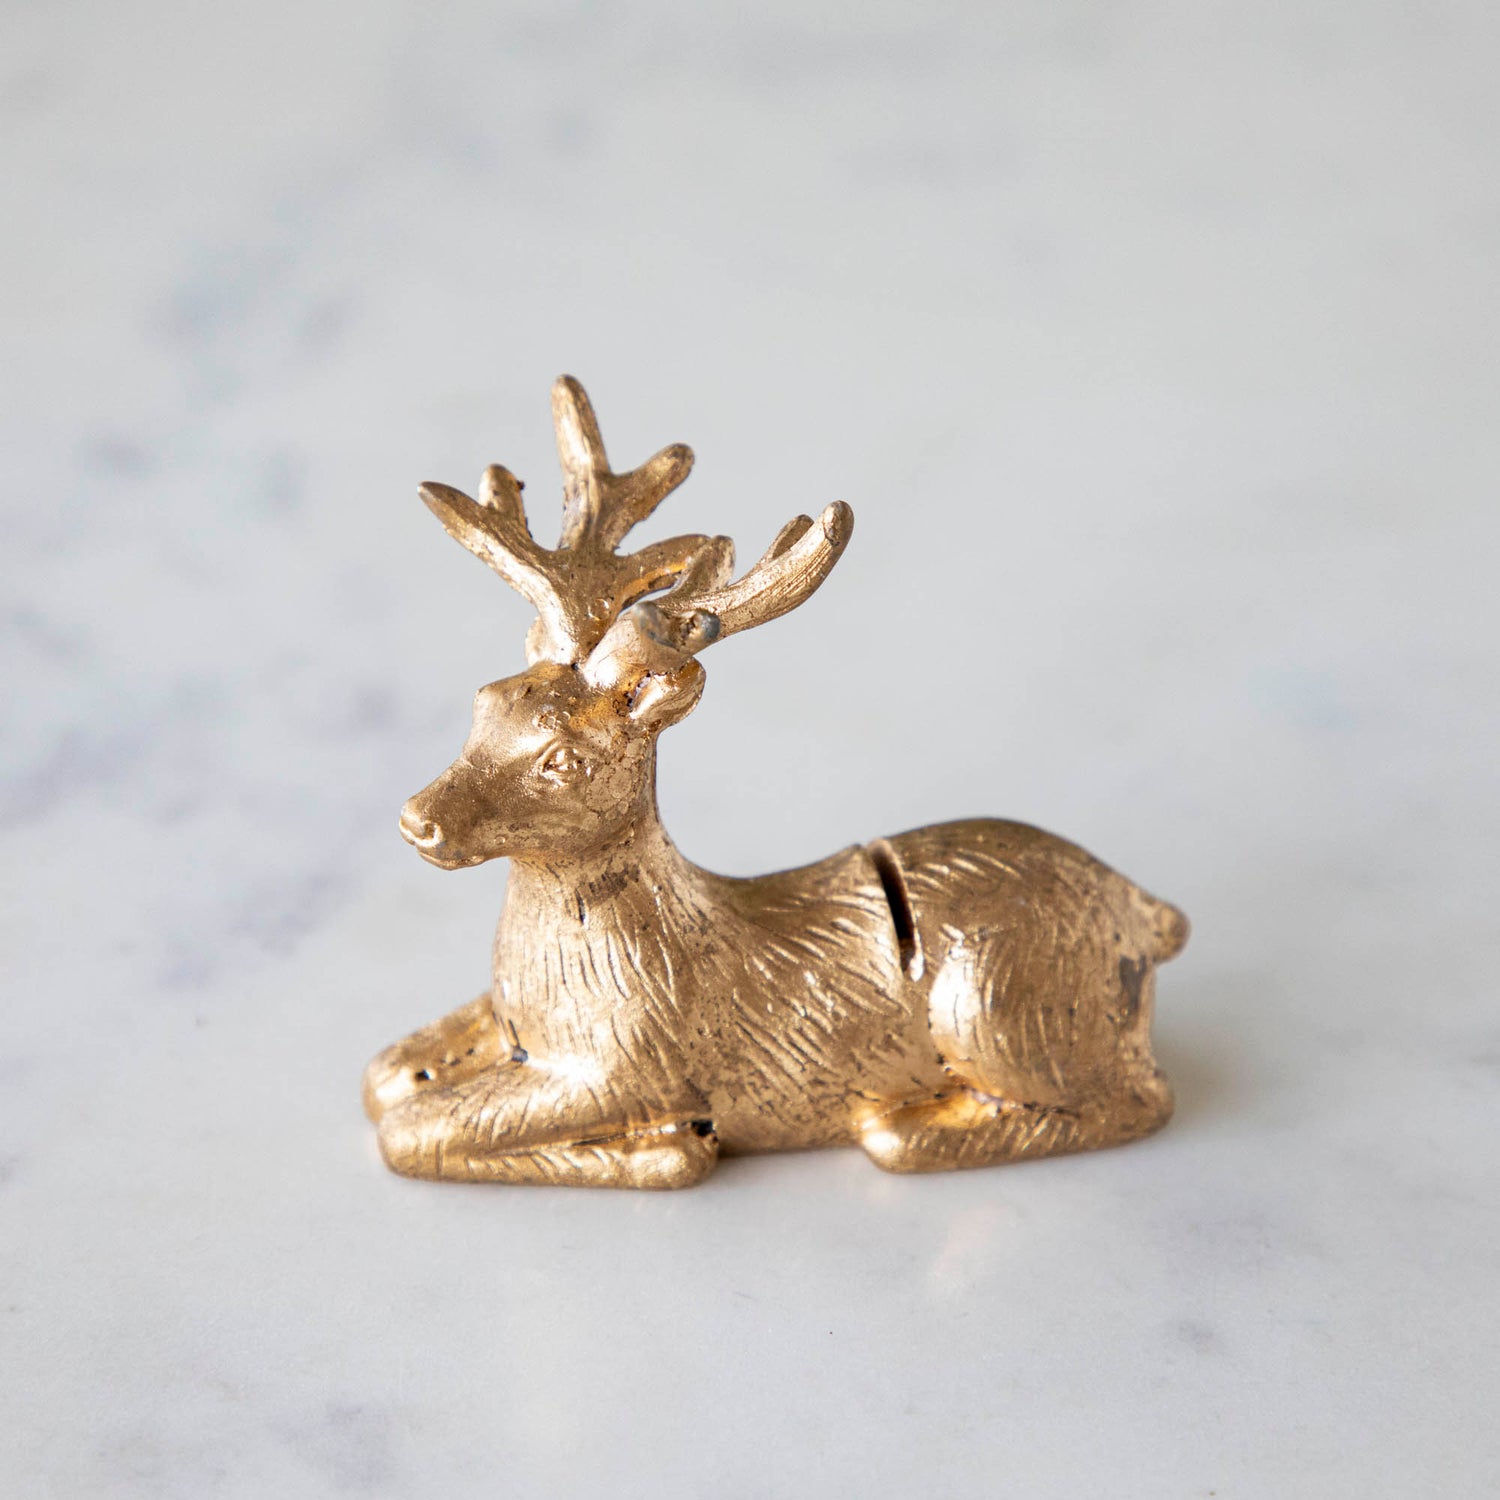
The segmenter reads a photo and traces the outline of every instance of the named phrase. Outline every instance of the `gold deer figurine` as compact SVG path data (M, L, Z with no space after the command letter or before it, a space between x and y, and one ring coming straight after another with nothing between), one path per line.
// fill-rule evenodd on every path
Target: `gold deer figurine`
M536 606L525 671L479 689L469 738L455 763L403 807L400 831L428 862L450 870L506 856L512 862L488 992L377 1056L364 1076L364 1101L388 1166L416 1178L664 1188L696 1184L723 1154L858 1144L879 1167L902 1173L970 1167L1109 1146L1145 1136L1169 1119L1173 1095L1149 1048L1155 967L1183 949L1188 920L1073 844L1024 824L984 819L937 825L850 848L808 867L745 880L712 874L682 857L660 824L655 794L656 737L696 707L706 678L697 656L712 643L791 611L821 586L849 540L853 514L842 502L787 523L761 560L736 582L729 539L688 534L620 556L619 543L689 475L692 451L673 445L628 473L612 472L586 392L568 376L553 386L553 412L565 483L560 546L538 546L524 518L520 481L498 464L485 471L478 500L434 483L420 492L446 529Z

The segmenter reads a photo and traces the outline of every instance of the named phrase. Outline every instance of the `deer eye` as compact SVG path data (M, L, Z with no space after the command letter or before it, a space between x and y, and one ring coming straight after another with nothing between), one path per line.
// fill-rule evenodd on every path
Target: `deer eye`
M544 754L537 764L536 771L541 779L554 786L568 785L580 777L588 775L588 766L573 748L566 746L559 746Z

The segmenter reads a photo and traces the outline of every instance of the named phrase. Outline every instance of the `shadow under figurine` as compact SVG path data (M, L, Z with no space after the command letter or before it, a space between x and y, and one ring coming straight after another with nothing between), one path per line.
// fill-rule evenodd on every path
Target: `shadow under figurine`
M377 1056L365 1074L364 1101L390 1168L420 1178L662 1188L693 1185L725 1154L858 1144L879 1167L903 1173L969 1167L1115 1145L1146 1135L1169 1119L1173 1096L1149 1049L1155 967L1183 949L1187 919L1074 845L1025 824L983 819L933 826L852 848L805 868L744 880L714 875L683 858L661 827L655 797L656 736L696 707L704 686L703 648L796 608L822 584L850 538L853 514L842 503L785 525L764 558L736 582L729 539L690 534L620 556L616 547L690 472L691 450L673 445L627 474L612 472L584 389L566 376L553 386L553 409L564 476L563 536L556 551L538 546L525 521L518 480L500 465L486 470L478 501L439 483L420 491L445 528L537 607L525 672L479 689L470 736L456 762L402 809L401 833L429 862L449 870L507 856L513 864L494 945L492 990Z

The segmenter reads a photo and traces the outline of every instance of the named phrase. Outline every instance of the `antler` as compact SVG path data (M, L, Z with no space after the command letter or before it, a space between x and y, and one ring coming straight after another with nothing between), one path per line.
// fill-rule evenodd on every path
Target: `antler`
M739 580L730 583L734 564L733 545L727 537L708 538L672 588L658 599L644 600L622 614L590 656L586 670L596 681L618 683L649 671L670 670L719 639L774 619L800 605L821 585L841 555L853 530L853 512L843 501L827 506L816 522L801 514L783 527L764 556Z
M451 535L478 556L537 608L539 619L527 637L528 659L575 663L588 656L620 614L640 598L673 582L711 543L704 535L677 536L622 557L614 550L633 527L646 519L692 470L693 454L686 445L672 444L634 470L616 475L610 468L594 411L580 382L565 375L553 383L552 408L564 480L564 509L561 542L556 550L540 546L530 534L521 497L522 482L501 465L490 465L483 477L478 501L450 486L430 482L420 487L421 497Z

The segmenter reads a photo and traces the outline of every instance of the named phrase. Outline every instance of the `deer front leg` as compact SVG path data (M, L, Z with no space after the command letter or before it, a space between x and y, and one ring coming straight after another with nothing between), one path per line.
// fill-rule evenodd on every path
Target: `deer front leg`
M693 1119L690 1108L660 1122L602 1102L598 1094L565 1075L551 1073L541 1064L503 1062L470 1081L412 1096L385 1113L379 1121L379 1145L386 1164L400 1175L436 1180L558 1184L659 1189L689 1186L705 1177L718 1159L718 1141L706 1121Z
M377 1123L389 1109L416 1095L457 1084L478 1075L510 1055L513 1043L496 1021L488 991L442 1019L415 1032L377 1055L366 1068L363 1085L363 1102L367 1116Z

